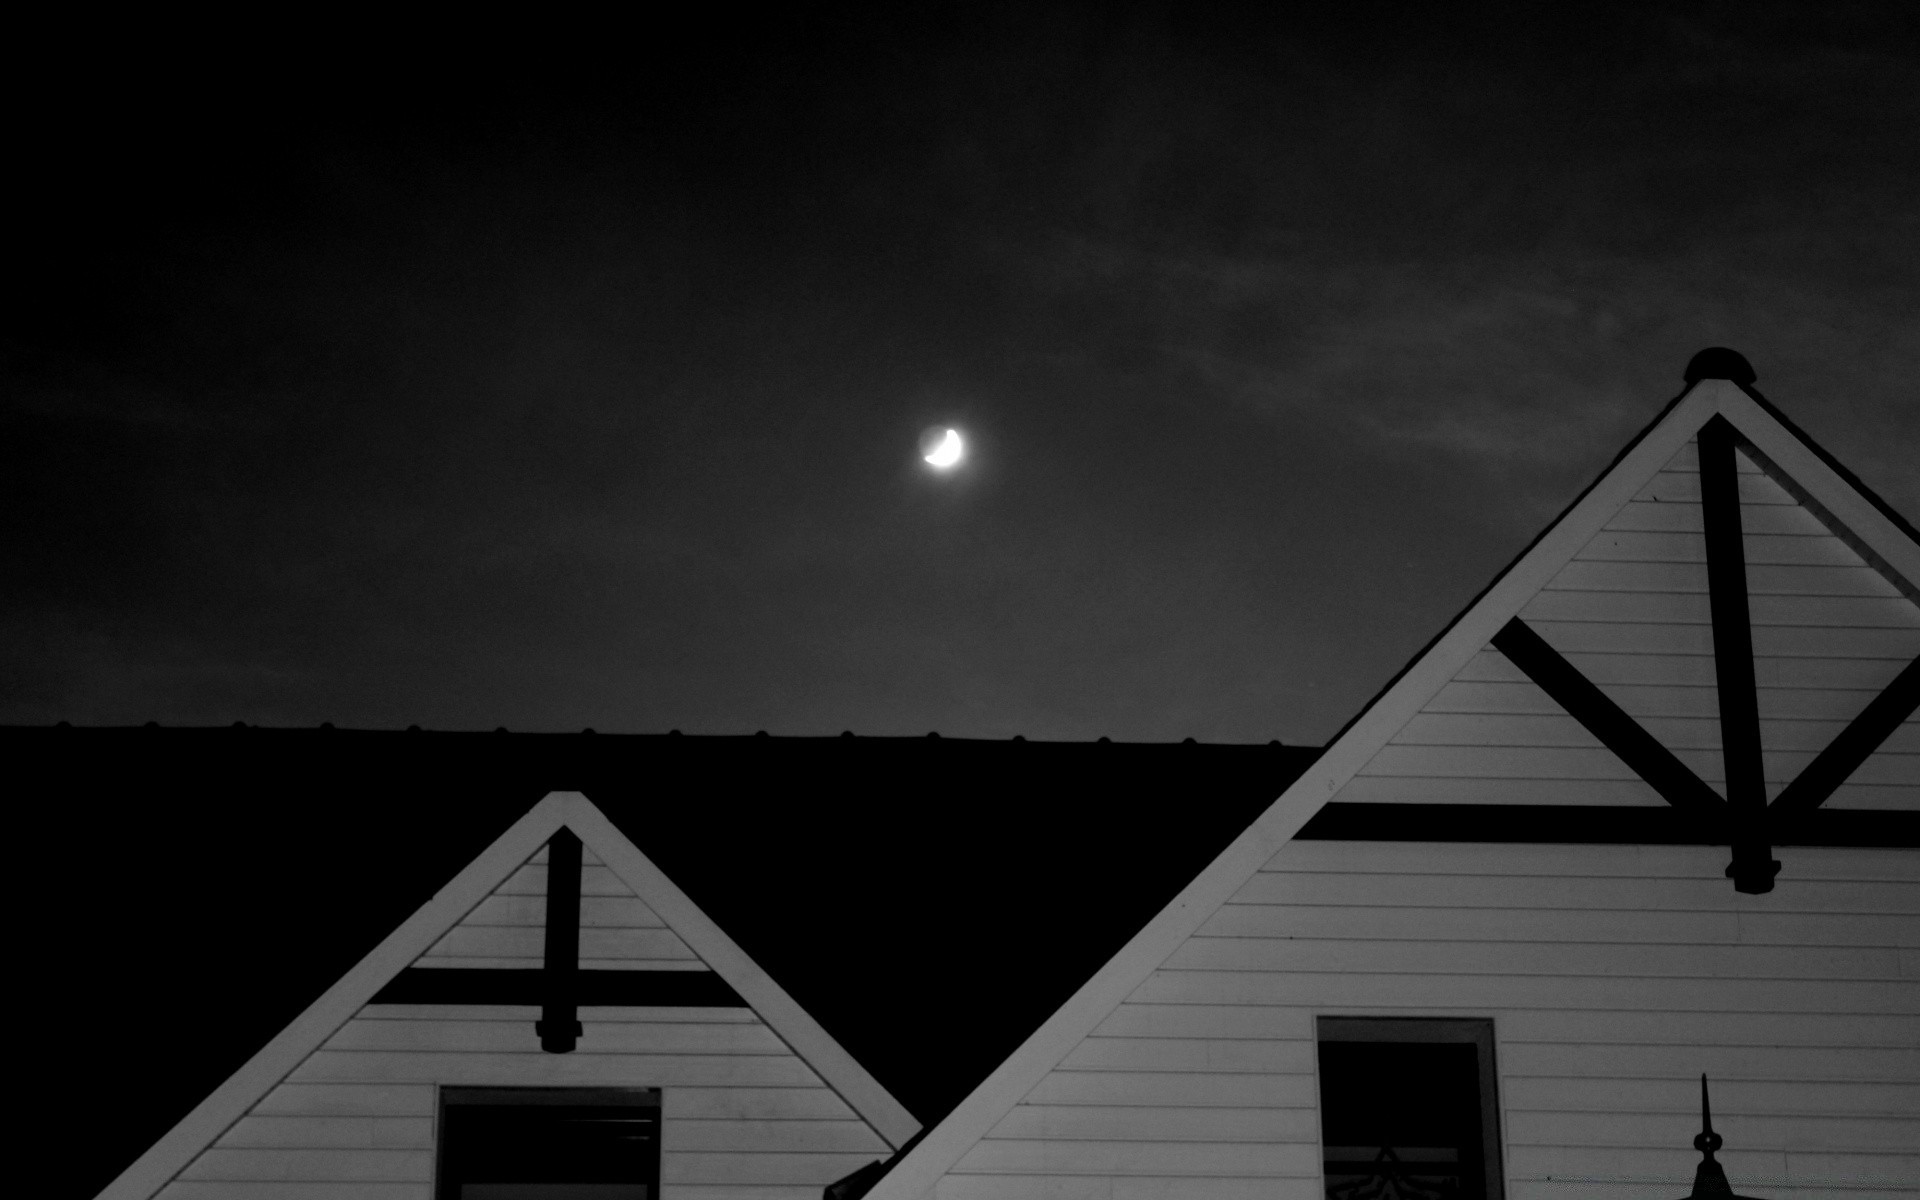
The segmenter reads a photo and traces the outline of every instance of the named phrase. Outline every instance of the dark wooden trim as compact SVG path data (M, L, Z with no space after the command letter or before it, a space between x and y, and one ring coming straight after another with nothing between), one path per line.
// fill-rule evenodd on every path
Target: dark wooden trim
M576 835L564 828L557 831L548 843L549 858L546 903L544 961L542 973L544 993L542 1015L536 1026L543 1050L554 1053L572 1052L584 1030L577 1018L577 991L582 843Z
M1770 811L1778 816L1805 813L1818 809L1845 780L1920 706L1920 658L1913 661L1807 766L1774 799Z
M577 1005L627 1007L746 1007L746 1002L719 975L710 971L580 970L575 973L573 995ZM371 1003L468 1004L543 1006L547 998L545 971L538 969L407 968L373 997Z
M1771 859L1765 832L1767 800L1761 746L1736 455L1737 431L1718 414L1702 425L1697 437L1707 567L1728 818L1732 831L1733 860L1727 871L1738 890L1755 894L1769 891L1780 864Z
M1724 802L1710 787L1518 617L1514 618L1492 639L1492 644L1671 804L1686 811L1716 818L1724 818Z
M1674 807L1571 805L1420 804L1328 802L1295 835L1306 840L1727 846L1727 830L1719 819L1704 819ZM1775 845L1920 849L1920 812L1822 809L1776 820L1772 828Z

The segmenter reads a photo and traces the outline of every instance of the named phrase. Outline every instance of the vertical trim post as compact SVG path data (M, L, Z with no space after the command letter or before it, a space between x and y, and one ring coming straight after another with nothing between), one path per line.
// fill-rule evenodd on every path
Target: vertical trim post
M577 1017L577 986L581 897L582 841L571 831L562 827L549 841L543 982L544 999L541 1019L535 1024L543 1050L552 1053L573 1052L584 1029Z
M1726 418L1716 415L1701 426L1697 439L1716 676L1726 782L1727 813L1733 858L1726 871L1738 891L1756 894L1769 892L1781 864L1770 857L1764 777L1735 447L1738 434Z

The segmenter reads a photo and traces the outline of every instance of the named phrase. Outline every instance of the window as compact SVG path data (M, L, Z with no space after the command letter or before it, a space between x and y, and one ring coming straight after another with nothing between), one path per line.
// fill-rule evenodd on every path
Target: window
M1491 1020L1321 1017L1317 1026L1324 1171L1328 1200L1503 1200L1503 1176L1500 1161Z
M462 1088L442 1088L436 1200L657 1200L660 1162L660 1093L658 1089Z

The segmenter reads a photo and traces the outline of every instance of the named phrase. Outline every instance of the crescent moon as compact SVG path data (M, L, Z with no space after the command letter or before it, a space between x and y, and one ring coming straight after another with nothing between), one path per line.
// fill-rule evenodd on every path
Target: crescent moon
M962 439L956 430L948 428L938 446L923 456L926 462L938 468L946 468L955 464L961 459L964 449Z

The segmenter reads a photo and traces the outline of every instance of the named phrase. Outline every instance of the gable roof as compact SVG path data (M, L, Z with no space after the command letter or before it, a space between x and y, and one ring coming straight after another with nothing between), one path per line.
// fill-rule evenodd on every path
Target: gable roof
M100 1194L106 1200L144 1200L160 1189L314 1051L562 829L571 831L594 853L879 1134L897 1149L921 1128L918 1122L585 796L577 792L552 792L542 799L197 1106Z
M20 924L15 1003L41 1016L16 1059L16 1084L37 1099L23 1136L69 1166L59 1186L79 1197L96 1194L529 814L551 789L577 790L908 1111L929 1124L955 1103L1312 760L1318 749L1271 746L1077 744L912 738L795 738L183 728L70 729L0 728L14 801L15 877L24 894L44 898ZM1111 805L1148 811L1179 793L1180 823L1099 820Z
M1724 418L1745 441L1742 449L1908 599L1920 604L1920 541L1913 528L1845 472L1747 385L1722 378L1695 379L1689 370L1689 387L1622 451L1615 461L1336 736L1319 759L1141 929L981 1084L902 1156L868 1194L868 1200L919 1200L1078 1044L1318 813L1475 656L1481 653L1536 594L1715 417Z

